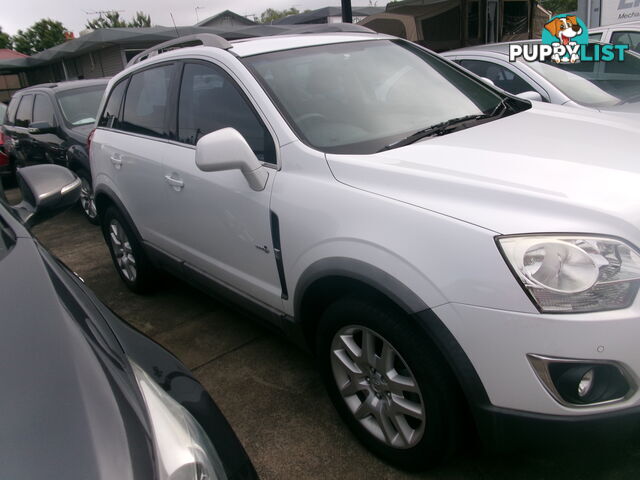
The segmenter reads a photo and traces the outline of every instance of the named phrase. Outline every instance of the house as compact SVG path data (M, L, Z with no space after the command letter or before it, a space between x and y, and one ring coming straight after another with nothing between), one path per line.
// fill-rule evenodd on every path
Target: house
M443 51L472 45L535 38L540 38L540 23L549 20L549 13L543 9L538 9L536 0L402 0L387 4L386 10L368 17L357 23L378 32L390 34L416 42L436 51Z
M199 22L194 26L201 27L212 27L226 29L231 29L243 26L255 25L257 23L249 19L229 10L224 11Z
M26 78L21 78L20 73L8 73L4 74L0 74L0 102L8 102L13 92L22 88L27 85ZM0 61L14 59L25 58L28 56L22 53L9 49L0 49Z
M338 23L342 22L342 11L341 7L326 7L315 10L284 17L273 22L274 25L314 24L321 24ZM367 16L386 11L384 7L359 7L353 6L352 10L353 24L365 19Z

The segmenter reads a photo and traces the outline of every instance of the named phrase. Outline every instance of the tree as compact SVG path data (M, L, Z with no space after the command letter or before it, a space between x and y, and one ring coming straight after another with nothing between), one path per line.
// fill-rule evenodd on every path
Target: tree
M290 7L292 8L280 10L269 8L262 12L260 16L260 22L264 24L268 24L272 23L276 20L291 15L299 14L300 12L296 7Z
M65 34L66 30L61 22L48 19L41 19L25 31L19 30L13 38L14 49L25 54L30 55L47 49L65 42L66 41Z
M141 11L137 11L134 17L128 24L129 27L151 27L151 19L150 15L145 13Z
M127 27L127 24L124 19L121 18L119 12L115 11L105 12L104 17L101 13L97 19L87 21L86 28L96 30L94 29L107 28L120 28Z
M2 31L2 27L0 27L0 49L4 49L6 48L11 49L12 47L12 40L10 36L6 33Z
M554 14L559 14L576 11L577 9L577 0L543 0L539 3L546 9L550 11Z
M104 13L104 15L100 14L98 18L90 20L86 23L86 28L90 29L111 28L140 27L151 27L151 20L150 15L138 10L132 20L128 22L120 16L119 12L115 11L109 11Z

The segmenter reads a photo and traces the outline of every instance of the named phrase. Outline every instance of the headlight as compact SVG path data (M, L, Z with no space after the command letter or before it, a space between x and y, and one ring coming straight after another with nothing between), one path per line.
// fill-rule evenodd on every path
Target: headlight
M154 433L154 439L160 480L223 480L227 478L223 468L222 463L209 438L202 428L189 412L164 391L147 373L134 363L130 361L136 378L145 400Z
M613 238L581 235L532 235L498 237L498 243L506 260L509 264L523 287L541 312L590 312L627 308L633 301L640 285L640 256L634 248L624 242Z

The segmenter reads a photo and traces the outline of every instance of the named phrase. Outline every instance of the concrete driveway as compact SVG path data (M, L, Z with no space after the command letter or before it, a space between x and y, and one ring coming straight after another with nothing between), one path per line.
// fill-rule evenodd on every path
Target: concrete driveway
M602 448L586 452L521 453L508 456L487 455L474 447L435 470L421 474L408 475L381 462L358 444L343 425L328 400L311 357L246 317L176 280L168 279L156 293L146 296L130 293L117 276L99 229L85 221L78 209L72 209L35 228L34 232L40 241L86 281L103 301L121 316L173 352L190 368L209 391L237 433L263 479L410 479L582 479L640 479L640 446L639 442L607 449L607 438L601 438ZM18 193L14 191L8 195L15 199Z

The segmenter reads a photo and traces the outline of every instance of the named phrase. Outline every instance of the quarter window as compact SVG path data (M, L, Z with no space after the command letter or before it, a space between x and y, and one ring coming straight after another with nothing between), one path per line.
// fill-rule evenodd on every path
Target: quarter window
M178 141L195 145L200 138L208 133L230 126L241 133L260 161L276 163L274 142L269 132L231 77L218 67L211 65L191 63L185 65L180 91L178 114Z
M168 137L165 127L165 118L168 102L171 79L174 69L174 65L167 65L149 69L132 75L126 94L122 125L122 129L135 133L159 137Z
M114 128L120 128L120 120L119 116L123 98L126 90L127 81L126 80L117 84L111 91L110 95L98 124L99 127Z
M477 75L490 80L498 87L512 94L518 94L527 91L536 91L531 85L511 70L492 62L476 60L464 60L459 61L461 65Z
M55 122L53 108L51 100L44 94L38 94L35 98L33 113L33 122L47 122L48 124L53 126Z

